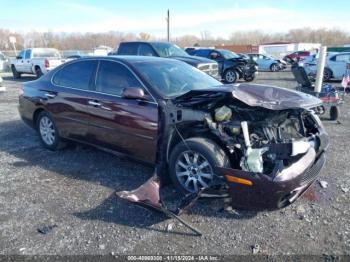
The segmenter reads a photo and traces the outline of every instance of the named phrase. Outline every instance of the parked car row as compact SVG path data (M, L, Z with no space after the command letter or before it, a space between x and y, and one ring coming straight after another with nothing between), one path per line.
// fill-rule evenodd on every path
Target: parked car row
M228 50L211 48L187 48L186 52L179 47L171 43L165 42L148 42L137 41L133 42L122 42L117 50L109 53L109 55L156 56L154 57L172 58L189 64L213 77L226 83L234 83L240 79L248 82L253 81L259 70L271 71L274 72L286 69L287 65L287 61L298 61L302 63L307 73L314 74L316 69L316 54L310 55L310 51L300 51L294 52L284 57L284 59L279 59L263 54L255 53L241 54L237 54ZM10 60L0 53L0 69L6 66L10 68L15 78L20 78L22 73L29 74L33 74L39 77L65 62L87 56L88 53L84 53L80 51L72 50L63 51L62 56L58 50L51 48L34 48L22 50L15 59ZM344 64L350 60L347 52L329 57L324 75L324 80L335 79L342 79Z

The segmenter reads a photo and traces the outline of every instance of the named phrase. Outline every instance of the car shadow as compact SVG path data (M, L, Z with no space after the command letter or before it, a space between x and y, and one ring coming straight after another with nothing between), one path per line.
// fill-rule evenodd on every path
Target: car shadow
M0 151L5 152L19 159L11 164L14 168L23 167L37 166L61 176L67 177L71 179L88 181L103 186L110 188L116 191L132 190L138 187L146 181L153 173L153 167L137 162L133 161L126 157L122 157L113 155L88 146L77 145L69 147L60 151L50 151L43 148L35 131L28 127L19 120L0 123ZM164 214L142 208L125 200L118 198L114 192L110 196L97 206L89 210L82 211L78 210L72 214L82 220L97 220L134 227L145 228L150 230L165 231L151 227L167 219ZM256 216L256 212L247 211L227 212L225 208L225 204L222 199L200 199L187 213L191 215L237 219L249 219ZM171 185L163 188L161 194L164 198L165 204L170 207L176 206L179 200L179 196ZM173 234L183 234L180 232L172 231Z
M6 81L7 81L24 82L36 80L37 78L36 76L30 75L23 75L19 78L16 78L16 79L11 75L5 75L7 76L2 76L2 79Z

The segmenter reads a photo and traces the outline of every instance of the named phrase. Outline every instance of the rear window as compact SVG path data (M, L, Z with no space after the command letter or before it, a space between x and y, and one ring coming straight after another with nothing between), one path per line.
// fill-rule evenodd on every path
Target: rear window
M138 49L138 43L121 43L118 49L118 55L137 55Z
M70 64L64 67L55 74L53 81L54 84L61 86L79 89L84 90L89 90L90 81L93 79L93 74L95 70L96 65L97 61L89 60L87 61L81 61Z
M47 58L60 58L61 56L58 50L52 49L34 49L33 52L33 57L36 58L44 57Z

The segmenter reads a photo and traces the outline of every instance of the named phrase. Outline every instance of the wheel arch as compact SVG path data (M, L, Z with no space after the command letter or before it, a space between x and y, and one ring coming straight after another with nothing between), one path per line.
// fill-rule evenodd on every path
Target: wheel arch
M33 121L33 125L36 129L37 125L37 122L39 114L44 111L49 113L48 111L41 107L37 108L33 113L33 119L32 117Z
M174 131L170 137L169 140L167 147L166 156L166 160L168 164L169 162L170 156L172 151L175 147L177 145L185 139L191 138L195 137L204 138L211 140L214 142L224 151L231 161L230 153L225 145L221 140L221 139L214 134L209 131L203 132L199 132L198 133L196 129L185 127L183 127L179 129L179 133L175 130ZM181 136L179 135L180 132Z
M324 70L329 70L330 74L330 78L332 78L334 75L333 71L330 67L326 66L325 66Z

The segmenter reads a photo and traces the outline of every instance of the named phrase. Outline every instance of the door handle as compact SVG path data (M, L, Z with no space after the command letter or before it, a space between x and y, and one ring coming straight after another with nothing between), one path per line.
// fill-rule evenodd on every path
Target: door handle
M96 107L101 106L101 104L99 102L91 100L90 101L89 99L88 104Z
M51 99L55 97L56 95L57 94L45 93L45 95L47 98L51 98Z

